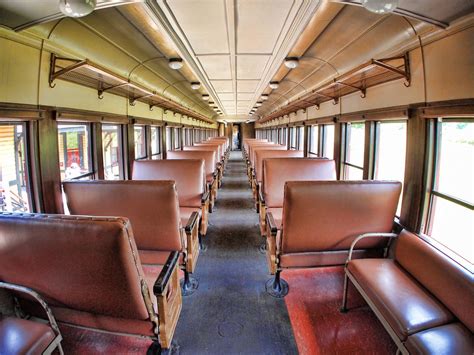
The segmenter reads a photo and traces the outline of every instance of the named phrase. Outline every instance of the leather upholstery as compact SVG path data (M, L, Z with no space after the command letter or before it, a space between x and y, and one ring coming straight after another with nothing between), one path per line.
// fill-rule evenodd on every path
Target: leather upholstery
M207 151L171 151L167 152L167 159L204 159L205 163L205 167L206 179L207 182L213 182L213 175L216 169L215 153L211 150Z
M283 208L273 207L275 208L267 208L266 211L267 213L271 212L275 222L276 225L280 230L282 222Z
M180 207L179 210L182 225L185 226L187 222L191 216L193 212L197 212L199 214L199 218L201 218L202 210L203 209L191 207Z
M184 247L181 242L180 230L181 226L180 221L178 199L174 181L75 181L63 183L69 210L73 215L116 216L120 216L128 218L133 226L135 241L139 250L150 251L166 251L165 261L171 251L182 251ZM148 253L143 253L145 257Z
M263 160L273 158L304 158L304 152L295 150L270 150L258 149L255 153L255 164L254 168L257 182L261 184L263 177Z
M256 153L263 150L265 151L269 150L286 151L287 151L287 147L282 145L278 145L274 144L276 145L262 146L257 146L253 147L252 151L251 164L252 167L255 168L256 162Z
M214 160L216 163L216 164L213 169L217 168L217 163L220 162L220 158L218 152L219 150L217 146L212 146L208 147L204 146L184 146L183 149L183 151L213 151L214 153Z
M356 236L370 232L391 232L401 189L401 183L386 181L288 181L285 187L285 199L283 209L283 227L281 249L282 254L344 250L348 250ZM386 239L381 241L373 238L369 238L358 243L358 249L364 249L380 247L386 244ZM334 168L333 161L329 161L309 159L316 163L331 163ZM279 159L264 161L266 166ZM300 160L294 158L286 160Z
M34 321L11 317L9 317L2 319L0 317L0 354L26 354L30 355L43 354L43 353L55 338L55 334L49 325Z
M281 255L279 265L283 268L300 268L311 267L344 265L348 256L348 250L331 250L331 251L300 253L289 253ZM383 256L383 250L379 249L368 249L366 250L355 250L352 255L353 259L368 258L379 258Z
M394 261L390 259L362 259L351 261L348 265L348 272L353 275L362 288L400 339L403 341L410 335L420 331L448 323L454 319L452 313L408 274Z
M411 355L434 354L464 354L469 355L474 353L474 334L460 323L452 323L447 325L441 326L414 334L408 337L405 346Z
M127 218L51 215L0 214L0 280L32 288L44 297L58 321L100 329L128 333L153 336L155 327L151 319L155 319L149 291L145 285L144 277L130 223ZM24 265L28 265L27 272Z
M205 180L204 159L196 160L187 159L185 160L140 160L134 162L133 176L133 180L175 180L178 193L179 207L192 207L201 208L201 197L205 190Z
M195 143L194 146L201 147L217 147L218 151L219 162L223 157L224 155L224 150L222 146L222 144L213 142L203 142L199 143Z
M336 180L335 164L333 160L305 158L276 158L263 161L263 182L262 186L266 207L283 207L284 190L285 182L290 181L313 180Z
M469 328L471 332L474 332L474 276L467 270L414 234L405 230L400 234L395 247L395 258L400 265L413 277L426 288L435 296L459 319Z

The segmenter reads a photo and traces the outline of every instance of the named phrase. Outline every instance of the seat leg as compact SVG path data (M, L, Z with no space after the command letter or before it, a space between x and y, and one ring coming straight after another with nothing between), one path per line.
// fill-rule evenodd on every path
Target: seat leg
M199 282L196 278L192 277L188 271L184 270L184 280L181 280L182 295L184 296L188 296L192 294L196 291L199 286Z
M342 307L341 305L340 312L343 313L347 313L348 309L347 308L347 302L348 284L348 277L346 273L344 273L344 279L343 294Z
M277 270L275 274L274 278L267 280L265 288L266 288L266 292L273 297L278 298L282 298L286 296L288 294L289 290L289 286L287 282L280 277L281 270Z
M208 247L203 243L202 238L202 236L199 232L198 240L199 238L199 247L200 251L207 251Z
M167 350L166 348L162 348L158 341L154 341L147 350L146 355L170 355L179 354L179 345L174 341L172 341L171 345Z

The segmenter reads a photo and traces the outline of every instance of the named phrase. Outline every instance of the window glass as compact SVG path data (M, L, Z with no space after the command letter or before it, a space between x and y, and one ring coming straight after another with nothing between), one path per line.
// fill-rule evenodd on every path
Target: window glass
M433 238L471 263L474 263L474 183L474 121L451 121L439 121L436 126L436 134L435 165L430 207L430 218L426 232Z
M335 133L334 129L334 125L325 125L323 126L324 134L324 144L323 151L324 157L328 158L329 159L334 159L334 137Z
M141 125L134 125L134 132L135 154L135 159L142 159L147 157L146 136L146 131L145 126Z
M118 180L122 178L123 174L122 151L122 136L120 130L120 125L102 125L102 145L103 153L104 175L105 180Z
M298 150L302 150L304 149L305 133L304 126L301 126L297 128L297 137L298 141L297 148Z
M345 128L345 151L343 163L344 165L344 179L351 180L355 180L362 179L363 173L363 169L365 137L365 127L364 123L346 123ZM360 170L358 173L354 170Z
M166 149L167 151L171 151L172 149L172 128L170 127L166 127Z
M319 133L318 125L314 125L310 127L309 133L309 154L317 156L318 154Z
M151 126L151 149L152 159L160 159L161 157L161 134L160 127L155 126Z
M296 127L291 127L290 130L290 149L294 149L298 148L296 146L297 134Z
M93 172L91 157L92 157L92 148L90 144L90 124L58 124L58 140L59 160L61 180L69 180L78 178L88 174L92 174Z
M180 133L180 129L176 127L173 128L174 144L174 149L179 149L181 146Z
M25 138L25 126L22 124L10 124L0 124L0 211L19 212L31 212L29 197L29 183L27 171L27 166Z

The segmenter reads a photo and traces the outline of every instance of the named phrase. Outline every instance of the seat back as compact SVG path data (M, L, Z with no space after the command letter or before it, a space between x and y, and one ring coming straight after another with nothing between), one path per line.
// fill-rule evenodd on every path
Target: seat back
M213 151L214 153L214 159L215 163L214 168L215 170L217 167L217 163L220 162L220 158L218 154L219 152L219 148L216 146L184 146L183 149L183 151Z
M180 227L179 202L174 181L102 181L77 181L67 182L63 184L69 210L71 214L80 215L107 216L122 216L128 218L134 227L134 236L138 249L153 251L181 251L183 247L180 236Z
M183 151L171 151L167 152L167 159L174 159L172 160L181 159L203 159L205 163L205 169L206 177L207 181L211 181L214 173L216 169L215 152L211 150L204 151L202 150L194 150L196 151L188 150Z
M134 162L132 180L174 180L176 184L176 188L178 192L179 207L201 207L201 197L205 190L205 183L204 160L190 159L182 160L139 160Z
M223 157L224 151L224 150L221 144L220 143L210 142L203 142L199 143L195 143L194 146L203 147L217 147L218 151L218 161L221 161Z
M285 194L283 207L281 249L283 254L290 253L306 253L328 251L348 250L356 237L361 234L372 232L391 232L401 189L401 183L390 181L288 181L285 186ZM368 238L358 243L358 248L364 249L375 248L385 245L386 241L375 238Z
M273 158L304 158L304 152L300 150L286 150L276 149L278 150L270 149L259 149L255 151L255 166L254 166L257 182L261 182L263 178L263 160Z
M433 294L437 298L463 323L474 333L474 319L472 311L474 306L474 277L472 273L463 267L416 235L405 230L403 230L398 238L395 247L395 260L421 284Z
M95 327L100 328L102 316L143 321L150 321L151 300L144 278L130 223L127 218L24 214L11 214L1 213L0 218L0 280L29 287L43 296L58 320L75 324L77 312L72 315L66 310L73 310L87 313L89 319L93 318Z
M263 160L263 168L262 189L265 200L266 206L271 208L275 207L280 208L283 206L283 201L285 182L290 181L315 180L336 180L335 163L333 160L308 158L273 158Z
M257 146L253 148L252 153L251 161L252 167L253 168L255 169L256 163L256 156L257 152L264 150L267 151L267 150L282 151L286 151L287 149L287 147L282 145L274 144L276 145L264 146Z

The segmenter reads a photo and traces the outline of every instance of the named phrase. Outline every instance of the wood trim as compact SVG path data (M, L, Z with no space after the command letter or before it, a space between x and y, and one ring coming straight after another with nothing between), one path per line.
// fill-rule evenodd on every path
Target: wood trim
M43 108L38 108L38 106L34 105L13 104L7 103L0 103L0 122L6 121L11 122L24 121L22 122L29 121L38 120L47 117L47 110Z
M144 125L162 126L164 125L163 121L159 120L156 120L145 118L130 116L129 117L129 118L133 124Z
M328 116L317 118L315 118L304 121L305 123L303 124L308 125L312 125L333 123L337 122L338 116L339 115L330 115L332 116Z
M370 121L398 120L407 120L409 116L409 106L400 106L381 109L370 110L366 111L355 112L347 114L341 114L337 119L338 122Z
M92 142L93 144L92 149L92 153L94 156L94 163L95 177L100 180L102 180L105 178L104 173L103 154L102 131L102 125L98 123L92 123L91 132L92 130Z
M466 103L452 102L447 102L435 104L430 105L426 107L419 108L420 116L426 119L429 119L443 117L474 117L474 102L472 102L469 99Z

